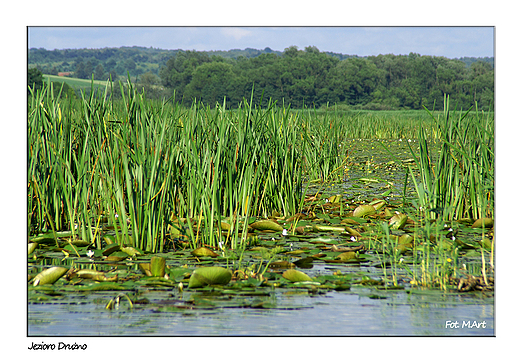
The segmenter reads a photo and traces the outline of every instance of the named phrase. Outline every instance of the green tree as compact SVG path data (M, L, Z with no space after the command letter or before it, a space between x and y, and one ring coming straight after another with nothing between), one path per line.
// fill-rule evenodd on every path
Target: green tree
M29 68L27 74L27 84L29 89L30 88L36 90L41 89L43 86L43 75L41 71L39 69L35 68ZM28 94L30 94L30 92L28 88Z
M222 103L224 99L231 91L231 84L234 84L235 75L232 70L232 65L230 64L218 61L213 61L215 62L206 63L199 66L194 70L192 79L186 87L184 95L188 100L200 99L207 105L213 105L217 102Z
M331 98L335 102L345 102L351 105L366 104L372 100L371 95L375 90L382 76L382 71L377 68L374 63L364 58L351 58L339 62L333 70L329 78L331 90Z
M79 61L76 65L76 67L74 73L75 77L78 78L82 79L86 79L89 77L85 68L85 63L84 65L83 61Z
M106 80L105 77L105 73L104 68L102 64L98 64L95 69L94 72L94 78L98 80Z
M149 71L149 72L144 73L140 78L140 83L145 86L156 86L160 84L160 80L158 76Z
M202 64L211 62L209 56L205 53L190 51L181 51L167 61L166 66L161 69L159 75L164 86L176 91L179 94L183 94L186 87L191 81L195 69Z
M494 71L490 63L479 61L477 61L470 66L469 79L471 83L471 94L473 102L478 104L479 108L484 109L494 109Z

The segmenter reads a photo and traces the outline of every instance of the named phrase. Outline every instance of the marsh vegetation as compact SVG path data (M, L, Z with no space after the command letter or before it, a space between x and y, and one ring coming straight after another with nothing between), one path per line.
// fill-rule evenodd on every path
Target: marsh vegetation
M79 292L113 292L106 302L106 309L125 303L130 307L149 307L146 292L159 288L177 296L189 291L192 297L163 304L163 309L238 307L267 308L278 307L272 296L278 289L298 289L313 294L348 291L353 287L367 287L380 293L389 290L491 293L494 286L494 115L478 111L452 111L447 97L442 110L415 112L342 112L332 107L326 110L294 109L273 102L264 107L253 106L253 99L244 99L238 108L228 109L225 103L208 106L195 102L187 109L171 98L162 102L149 100L128 83L122 100L113 100L106 93L92 91L88 97L62 99L49 87L30 93L28 108L27 229L29 241L29 302L48 302Z

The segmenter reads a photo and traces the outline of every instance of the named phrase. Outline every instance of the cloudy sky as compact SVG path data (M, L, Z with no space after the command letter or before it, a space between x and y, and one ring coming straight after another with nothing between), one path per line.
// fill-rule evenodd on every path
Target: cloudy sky
M197 51L241 49L249 48L262 49L269 47L274 50L282 51L288 47L294 45L303 50L306 46L315 46L321 51L325 51L362 56L384 54L407 54L411 52L427 55L444 56L450 58L469 56L478 57L494 57L494 27L469 27L464 27L28 27L28 48L62 49L69 48L95 48L129 46L140 46L167 49L197 50Z

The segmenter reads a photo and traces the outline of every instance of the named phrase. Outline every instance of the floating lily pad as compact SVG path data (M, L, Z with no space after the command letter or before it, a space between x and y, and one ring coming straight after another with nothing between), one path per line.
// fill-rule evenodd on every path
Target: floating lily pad
M492 228L494 224L494 223L493 219L489 218L482 218L478 219L473 223L472 228L483 228L481 227L488 228Z
M413 236L409 234L404 234L400 236L399 236L398 240L398 244L411 244L413 241Z
M338 255L336 258L343 261L347 261L356 260L357 258L356 252L350 251L346 252L344 252Z
M263 231L269 230L274 231L283 231L283 227L279 224L273 221L269 220L262 220L254 222L250 226L250 227L256 230Z
M131 247L122 247L121 250L122 251L126 253L131 257L133 257L138 255L142 255L142 251L139 250L135 248Z
M269 265L270 268L294 268L295 266L295 264L294 263L282 260L283 261L279 261L271 262Z
M189 287L194 288L203 287L209 285L224 285L229 283L232 277L232 274L230 270L220 267L203 267L195 270L192 274L189 281Z
M401 229L408 219L408 217L406 214L400 213L399 214L395 214L390 220L389 222L389 226L393 229Z
M386 203L386 201L382 200L376 200L368 204L374 207L376 211L381 209Z
M369 215L375 214L376 213L376 209L371 205L360 205L354 210L353 215L355 217L363 217Z
M310 277L306 274L300 271L292 269L289 269L282 274L282 277L292 282L294 282L313 281L311 277Z
M205 247L199 247L191 252L192 255L196 257L218 257L218 254L209 249Z
M322 225L314 225L313 228L314 231L321 232L345 232L345 228L343 227L332 226Z
M79 278L91 279L98 282L113 282L117 281L118 277L118 275L117 274L109 277L103 272L90 269L83 269L76 272L76 276L81 277Z
M155 256L151 258L150 265L150 271L152 276L155 277L164 277L165 273L165 257Z
M327 199L329 201L327 202L334 203L340 203L342 199L342 195L340 194L332 196Z
M28 244L28 253L29 255L32 254L37 247L38 245L39 244L35 242L31 242L29 243Z
M35 286L47 284L52 284L54 283L60 278L68 272L68 268L60 267L51 267L41 272L37 275L35 277L33 281L33 286Z
M110 245L103 250L103 256L108 256L115 252L120 251L120 246L116 244L111 244L113 245Z
M345 227L345 230L349 235L357 237L361 237L361 234L354 229L350 227Z

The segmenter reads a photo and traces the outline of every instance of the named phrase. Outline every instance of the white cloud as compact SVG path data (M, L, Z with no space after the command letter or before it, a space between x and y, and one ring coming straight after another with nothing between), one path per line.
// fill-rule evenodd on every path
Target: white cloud
M243 28L231 27L223 27L225 28L221 28L221 34L227 37L232 37L237 41L243 38L249 36L253 33L251 31Z

